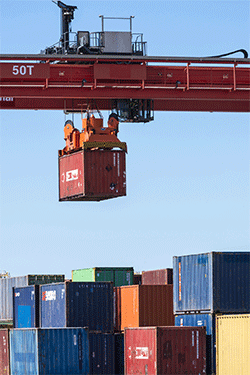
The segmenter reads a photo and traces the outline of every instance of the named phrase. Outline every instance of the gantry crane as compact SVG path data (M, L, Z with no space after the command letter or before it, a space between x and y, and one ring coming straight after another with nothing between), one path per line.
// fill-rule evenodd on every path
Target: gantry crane
M105 169L110 177L108 181L110 194L92 194L93 187L89 188L90 196L86 196L87 187L84 180L75 200L99 200L126 194L125 160L121 153L127 151L126 144L117 138L119 121L146 122L154 120L154 111L250 112L250 60L243 49L244 58L198 57L154 57L146 56L145 49L146 45L141 34L138 34L134 42L132 36L132 15L129 19L131 31L120 33L105 32L104 21L106 17L102 16L102 31L98 33L91 33L84 31L77 32L75 40L71 42L69 25L74 16L75 7L56 1L62 12L62 34L58 43L35 55L0 54L1 81L0 86L0 109L52 110L59 109L67 113L76 112L84 114L81 131L75 128L73 122L67 121L64 128L65 148L59 151L59 158L63 158L81 151L81 158L86 159L87 151L98 151L102 150L116 152L106 164ZM80 183L79 169L74 167L75 160L68 174L65 170L61 175L59 183ZM103 118L95 118L92 112L97 109L111 111L107 127L103 127ZM119 183L113 182L112 167L120 177ZM67 199L67 187L60 199ZM85 165L81 159L81 168ZM95 175L101 172L95 169ZM88 163L94 163L91 158ZM100 158L105 154L100 153ZM119 152L113 150L119 148Z

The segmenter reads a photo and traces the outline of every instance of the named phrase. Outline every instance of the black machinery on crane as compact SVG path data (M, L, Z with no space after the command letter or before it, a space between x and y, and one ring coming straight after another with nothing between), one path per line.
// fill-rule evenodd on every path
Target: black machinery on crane
M99 16L102 22L102 31L100 32L79 31L73 33L70 28L70 24L74 17L74 11L78 8L75 6L67 5L60 1L51 0L61 9L61 36L60 41L45 49L42 53L49 54L60 54L64 55L73 54L85 54L89 55L94 54L100 54L137 55L141 56L146 55L146 43L143 39L143 34L139 33L132 33L132 20L135 16L130 16L129 18L115 17L106 17L102 15ZM105 19L129 20L130 24L130 30L125 32L107 31L104 30L104 23Z
M146 56L146 43L143 39L143 34L139 33L132 33L132 20L134 16L128 18L99 16L102 22L102 32L79 31L75 33L72 32L70 26L71 22L74 18L74 11L78 8L75 6L67 5L60 1L51 0L61 9L61 36L58 42L42 51L41 54L66 56L69 55L107 55L128 56L132 55L141 56ZM143 99L133 99L129 98L120 100L112 100L112 113L116 114L121 122L148 122L154 120L154 105L153 100ZM104 23L105 19L120 20L129 20L130 26L130 31L104 31ZM69 63L66 59L65 63ZM135 60L134 64L138 63Z

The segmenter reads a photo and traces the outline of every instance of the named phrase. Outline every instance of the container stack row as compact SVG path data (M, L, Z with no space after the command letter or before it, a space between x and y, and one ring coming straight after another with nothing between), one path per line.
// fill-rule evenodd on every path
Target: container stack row
M43 282L26 281L30 278L25 276L26 283L21 284L13 280L18 278L0 279L1 312L6 322L13 321L14 329L0 331L0 374L15 374L19 375L84 374L124 374L171 375L187 374L248 375L250 371L250 252L212 252L210 253L173 257L173 269L163 269L135 274L133 268L91 268L72 271L72 281L64 281L64 275L53 275L53 280L43 276ZM32 275L31 280L40 277Z
M174 302L175 326L202 326L206 327L207 339L207 374L216 374L221 375L230 374L234 375L239 374L246 374L250 373L249 356L244 356L245 362L242 359L247 347L250 353L249 341L246 346L245 331L249 330L250 296L250 252L213 252L209 253L174 257L173 264ZM232 333L238 330L237 345ZM240 372L241 366L245 366L245 370ZM227 345L235 349L227 350ZM240 351L242 355L236 354ZM233 365L236 370L233 370Z

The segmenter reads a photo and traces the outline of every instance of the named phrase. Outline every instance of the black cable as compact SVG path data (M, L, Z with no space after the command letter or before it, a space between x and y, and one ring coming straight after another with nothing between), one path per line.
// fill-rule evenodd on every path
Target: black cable
M218 58L227 56L233 54L240 52L243 53L244 57L244 58L248 58L248 52L244 49L240 49L238 50L224 54L215 56L208 56L205 58Z

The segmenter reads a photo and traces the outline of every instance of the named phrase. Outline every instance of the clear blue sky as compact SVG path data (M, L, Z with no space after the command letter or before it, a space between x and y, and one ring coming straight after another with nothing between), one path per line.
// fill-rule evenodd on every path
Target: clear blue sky
M72 269L102 266L133 266L136 271L172 267L172 256L219 250L250 250L250 174L249 170L250 142L250 116L246 113L211 113L155 112L155 122L147 124L121 124L119 138L128 144L127 167L127 197L100 202L82 202L66 203L58 202L58 168L57 151L64 147L63 130L65 115L60 111L0 111L0 165L1 175L0 206L1 210L0 245L0 268L10 272L12 276L40 273L63 273L70 278ZM72 26L73 31L81 30L100 31L101 27L99 15L127 17L134 14L133 31L143 33L148 45L148 56L204 56L220 54L241 48L250 51L250 1L94 1L64 0L69 4L78 6ZM0 0L0 15L1 53L36 53L57 41L60 33L60 12L58 7L49 0L36 1L30 0ZM81 128L80 116L75 115L75 126ZM128 26L125 22L120 28L127 30ZM112 29L112 24L107 24L107 29ZM103 112L106 119L109 113Z

